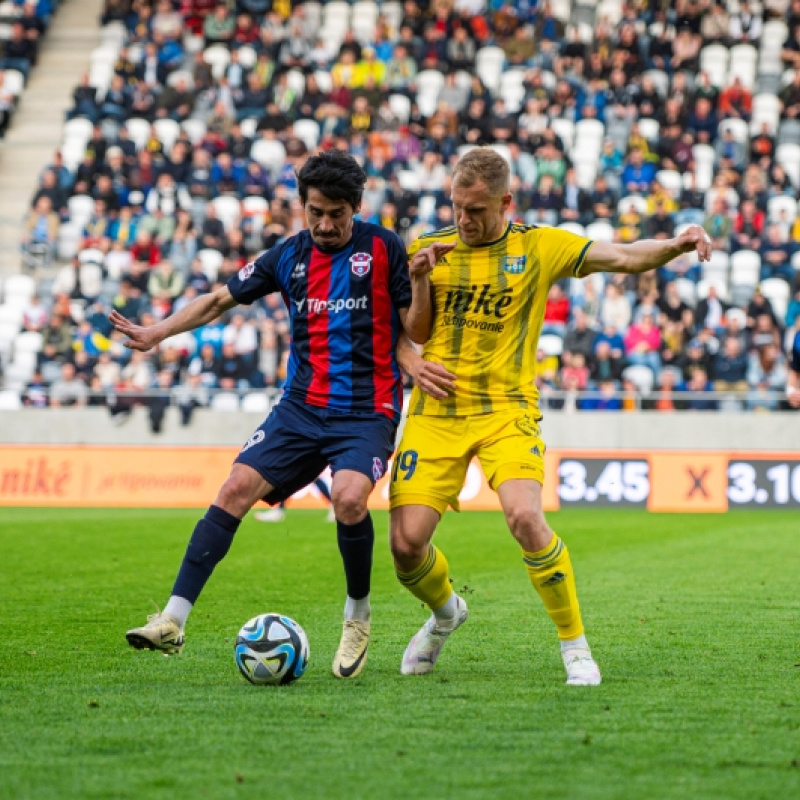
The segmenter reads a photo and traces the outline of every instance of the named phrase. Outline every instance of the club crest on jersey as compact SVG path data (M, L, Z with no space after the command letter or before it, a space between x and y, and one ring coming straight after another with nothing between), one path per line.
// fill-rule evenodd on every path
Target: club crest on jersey
M351 269L354 275L360 278L365 276L370 272L371 266L372 256L366 253L356 253L350 257Z
M383 476L384 472L384 466L380 458L374 456L372 468L373 477L376 482Z
M255 267L255 262L249 262L238 271L238 276L241 281L245 281L254 273Z
M526 264L526 255L521 256L506 256L503 261L503 268L505 272L512 274L520 274L525 270Z

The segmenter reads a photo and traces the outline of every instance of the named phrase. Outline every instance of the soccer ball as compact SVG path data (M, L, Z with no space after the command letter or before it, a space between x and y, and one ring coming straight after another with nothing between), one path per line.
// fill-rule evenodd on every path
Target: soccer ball
M309 644L305 633L301 626L289 617L276 613L265 613L251 619L242 626L237 637L235 648L235 660L241 674L250 682L257 685L282 685L290 683L301 677L307 667L309 656Z

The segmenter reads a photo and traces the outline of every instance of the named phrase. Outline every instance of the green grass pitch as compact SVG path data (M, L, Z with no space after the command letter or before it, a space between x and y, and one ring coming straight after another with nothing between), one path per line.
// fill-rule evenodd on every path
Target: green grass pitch
M164 603L198 511L0 509L0 798L282 798L365 798L510 798L751 800L800 797L799 515L785 512L738 512L723 516L659 516L632 511L570 510L548 515L573 552L587 632L605 679L600 688L566 688L554 632L527 579L516 547L498 513L447 514L436 538L450 560L452 579L470 604L470 620L449 643L432 675L403 678L398 667L406 642L428 615L395 581L386 544L387 514L375 514L377 537L373 592L373 644L363 677L349 682L334 679L329 669L340 631L343 582L334 531L321 512L290 510L284 523L270 526L247 519L191 617L184 655L170 658L128 648L123 634L152 611L150 599ZM307 675L290 687L253 687L238 674L232 657L235 632L251 615L277 609L301 621L312 645Z

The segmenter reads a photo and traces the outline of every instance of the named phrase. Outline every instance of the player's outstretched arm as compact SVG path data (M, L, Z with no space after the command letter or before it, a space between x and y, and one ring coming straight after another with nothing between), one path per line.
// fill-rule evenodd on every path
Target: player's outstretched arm
M131 349L142 351L148 351L170 336L197 328L215 319L237 304L227 287L223 286L211 293L200 296L176 313L153 325L145 327L134 324L114 309L109 315L109 319L116 329L129 338L123 345Z
M425 360L419 354L415 346L407 336L401 335L398 340L396 355L400 367L411 376L415 384L424 392L434 398L440 400L445 399L455 388L456 376L439 364Z
M686 252L697 251L698 258L701 262L710 260L712 252L711 239L701 226L691 225L678 237L666 240L645 240L629 244L615 244L596 242L590 248L580 269L581 276L597 272L607 272L633 274L643 273L664 265Z

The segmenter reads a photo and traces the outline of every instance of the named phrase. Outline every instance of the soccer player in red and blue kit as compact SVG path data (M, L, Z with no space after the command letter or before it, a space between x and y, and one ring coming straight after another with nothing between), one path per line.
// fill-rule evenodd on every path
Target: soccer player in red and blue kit
M297 175L308 228L280 243L240 270L225 286L199 298L171 316L148 328L135 325L114 311L109 317L116 328L128 337L127 347L146 352L168 337L201 326L240 303L248 304L279 290L291 315L292 343L284 396L242 449L215 500L195 527L167 605L143 626L127 631L126 638L133 647L175 653L183 649L185 621L214 568L226 555L242 518L260 498L275 505L314 480L327 465L333 471L332 498L347 588L342 638L333 663L333 673L340 678L356 677L364 667L370 635L370 584L374 530L366 503L375 483L383 474L391 454L402 404L401 375L397 360L412 349L403 331L415 342L424 342L430 331L428 304L417 300L427 290L426 266L409 265L404 245L394 232L353 219L359 210L366 175L356 161L344 152L330 151L309 158Z

